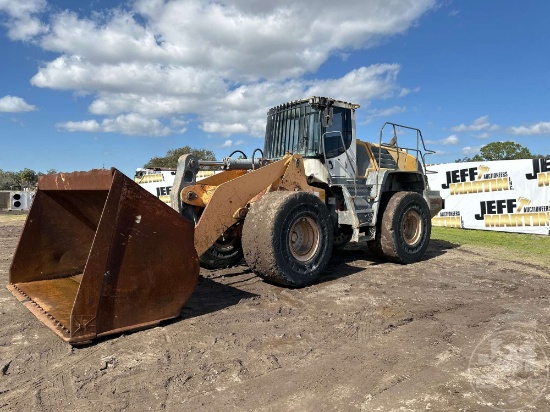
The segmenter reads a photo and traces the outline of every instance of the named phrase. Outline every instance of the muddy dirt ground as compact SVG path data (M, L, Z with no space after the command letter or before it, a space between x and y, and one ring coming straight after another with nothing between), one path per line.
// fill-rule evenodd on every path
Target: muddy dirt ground
M489 411L499 409L550 411L550 398L547 389L550 324L550 280L547 269L491 250L462 247L433 240L423 261L406 266L376 260L363 248L351 247L336 255L321 282L303 289L287 289L264 283L243 265L221 271L201 271L200 285L178 319L149 330L115 336L81 348L71 348L37 320L5 287L0 288L0 410L13 411L103 410L110 411L172 410L347 411ZM9 266L24 222L0 222L0 283L7 284Z

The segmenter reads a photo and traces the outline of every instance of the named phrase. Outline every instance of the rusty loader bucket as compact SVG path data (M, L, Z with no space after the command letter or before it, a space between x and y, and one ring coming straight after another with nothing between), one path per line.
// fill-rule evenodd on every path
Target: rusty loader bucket
M175 211L115 169L42 176L10 269L8 289L44 323L61 337L72 344L86 343L97 337L122 331L146 328L166 319L177 317L196 286L199 269L198 257L194 247L194 225Z

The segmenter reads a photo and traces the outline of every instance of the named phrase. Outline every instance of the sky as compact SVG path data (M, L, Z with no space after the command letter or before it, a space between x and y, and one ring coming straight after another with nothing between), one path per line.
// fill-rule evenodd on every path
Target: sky
M27 168L43 172L53 169L66 172L113 166L130 176L152 157L165 155L168 150L185 146L213 151L219 160L237 149L249 154L262 147L267 109L288 101L319 95L360 104L357 114L357 135L361 140L377 142L381 126L386 120L419 128L434 154L427 158L429 163L446 163L479 153L479 148L493 141L515 141L537 154L550 155L550 2L498 0L349 0L345 2L300 0L261 1L255 0L132 0L124 2L101 0L0 0L0 170L17 171Z

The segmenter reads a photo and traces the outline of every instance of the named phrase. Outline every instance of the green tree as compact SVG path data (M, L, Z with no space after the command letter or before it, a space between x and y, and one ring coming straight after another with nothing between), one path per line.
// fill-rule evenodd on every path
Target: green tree
M529 149L517 143L508 141L504 142L493 142L483 146L480 150L480 155L486 160L504 160L527 159L532 158L532 155Z
M17 173L8 171L5 171L0 169L0 190L8 190L12 189L12 187L20 185L18 178Z
M455 161L456 163L467 162L477 161L481 161L485 160L481 155L477 154L471 157L465 157L461 159L456 159Z
M19 172L19 179L21 183L22 186L27 187L33 187L36 185L38 176L36 172L35 171L31 169L25 168Z
M54 174L58 174L60 172L56 169L48 169L45 173L40 171L37 174L38 177L48 175Z
M200 160L216 160L214 153L212 151L204 149L196 149L186 146L181 148L173 149L168 150L165 156L161 157L154 157L149 160L144 166L144 168L177 168L177 162L180 156L186 154L191 154Z
M533 158L533 154L529 150L529 149L517 143L509 141L504 142L492 142L480 148L480 154L477 154L472 157L466 157L460 160L461 162L474 161L482 161L505 160L528 159Z

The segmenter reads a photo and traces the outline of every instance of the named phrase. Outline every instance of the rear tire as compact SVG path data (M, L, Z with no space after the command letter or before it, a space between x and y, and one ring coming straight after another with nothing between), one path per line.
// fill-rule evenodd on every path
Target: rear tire
M422 258L429 243L431 231L431 220L429 208L425 200L420 194L413 192L396 192L389 200L377 222L377 232L373 241L368 242L369 249L377 257L405 264L417 262Z
M251 206L243 226L242 242L245 260L253 272L267 281L287 286L302 287L314 283L325 270L331 255L333 239L333 228L327 208L319 198L307 192L272 192L266 194Z
M338 228L334 234L333 239L333 250L340 250L344 249L346 245L350 242L353 234L353 229L349 226L343 226Z
M199 258L201 267L212 270L226 268L237 265L243 259L243 254L241 240L240 226L236 228L232 227L222 236L205 252Z

